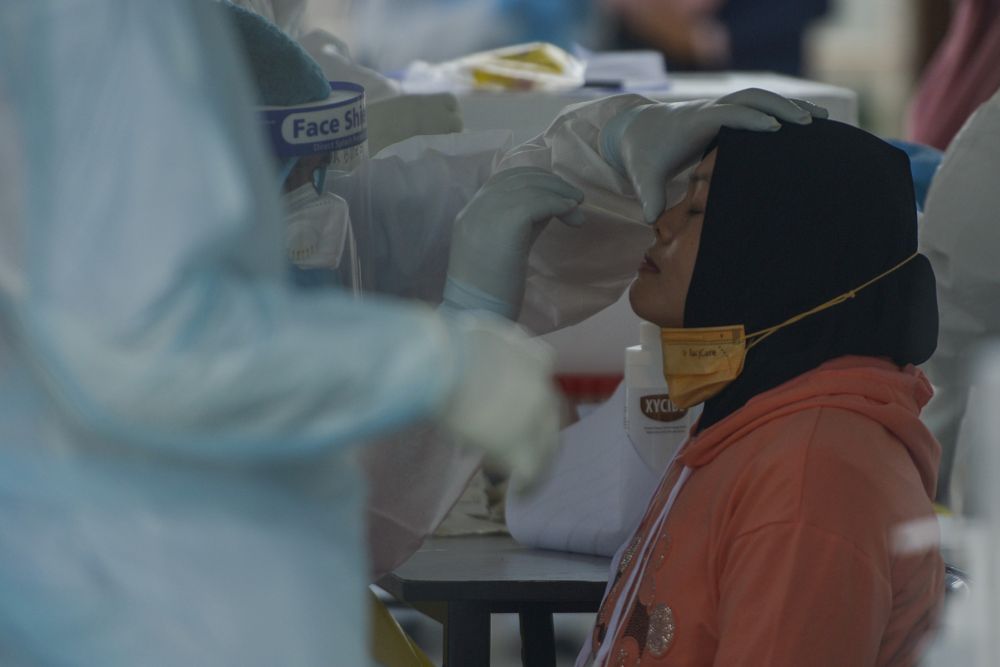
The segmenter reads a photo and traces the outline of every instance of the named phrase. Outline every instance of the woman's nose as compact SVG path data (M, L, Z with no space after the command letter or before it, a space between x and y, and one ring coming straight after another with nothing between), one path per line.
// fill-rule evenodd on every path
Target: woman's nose
M671 237L669 221L672 213L676 212L677 206L665 210L657 219L653 225L653 229L656 239L663 242L669 241Z

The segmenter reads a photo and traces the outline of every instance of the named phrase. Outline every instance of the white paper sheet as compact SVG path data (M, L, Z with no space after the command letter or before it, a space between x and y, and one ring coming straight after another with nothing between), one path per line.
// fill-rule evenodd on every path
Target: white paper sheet
M621 543L629 537L638 523L659 480L659 475L650 471L635 451L624 430L625 387L622 383L609 400L583 419L562 431L561 444L550 470L532 495L523 497L508 494L506 516L509 530L516 540L527 546L607 556L612 556Z

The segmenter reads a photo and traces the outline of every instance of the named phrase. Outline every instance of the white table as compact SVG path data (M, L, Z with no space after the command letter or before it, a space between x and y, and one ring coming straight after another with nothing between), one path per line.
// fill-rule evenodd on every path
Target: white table
M429 538L424 546L405 563L379 581L378 585L401 602L416 607L444 624L444 667L489 666L490 618L493 613L519 613L522 638L522 664L526 667L556 667L553 613L597 612L609 577L610 560L606 558L528 548L517 543L509 536Z

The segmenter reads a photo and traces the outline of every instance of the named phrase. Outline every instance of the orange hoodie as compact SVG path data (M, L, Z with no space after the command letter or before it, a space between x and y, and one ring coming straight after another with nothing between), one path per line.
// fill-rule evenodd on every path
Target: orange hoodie
M933 393L922 371L867 357L842 357L753 398L746 406L689 440L663 479L629 548L624 552L616 579L601 607L593 637L593 655L607 638L609 619L633 568L637 568L635 602L624 612L606 663L610 665L849 667L915 664L943 597L943 565L935 543L901 549L901 527L921 524L936 536L932 503L940 448L917 416ZM645 558L637 548L648 536L685 466L692 470Z

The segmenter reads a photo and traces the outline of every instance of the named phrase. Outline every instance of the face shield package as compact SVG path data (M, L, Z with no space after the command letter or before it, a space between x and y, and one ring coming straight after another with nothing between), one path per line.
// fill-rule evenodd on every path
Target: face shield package
M330 82L331 95L323 101L289 107L265 107L261 110L270 140L279 158L295 163L308 161L317 162L309 180L287 196L286 244L289 259L295 267L296 283L307 286L338 285L360 293L366 285L365 266L370 271L378 245L371 236L367 114L364 87L349 82Z

